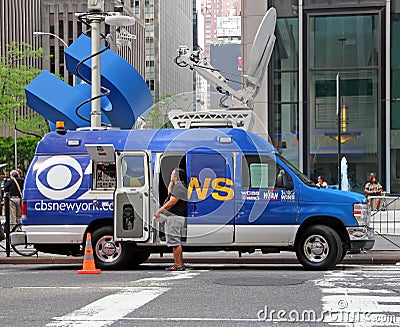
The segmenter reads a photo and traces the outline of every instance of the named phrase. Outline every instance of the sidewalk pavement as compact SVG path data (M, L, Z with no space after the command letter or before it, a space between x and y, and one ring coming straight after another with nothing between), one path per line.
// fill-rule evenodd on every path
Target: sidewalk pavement
M281 264L297 264L299 263L294 252L285 252L270 254L262 254L258 252L251 254L243 254L240 258L237 252L203 252L191 253L184 253L185 262L189 264ZM348 254L340 264L347 265L400 265L400 250L396 251L372 250L365 253L355 254ZM10 257L6 257L5 251L0 254L0 264L82 264L84 257L76 257L56 255L52 255L41 253L37 256L25 257L20 256L15 253L11 253ZM170 263L174 261L171 253L165 253L162 258L159 254L152 254L146 263Z

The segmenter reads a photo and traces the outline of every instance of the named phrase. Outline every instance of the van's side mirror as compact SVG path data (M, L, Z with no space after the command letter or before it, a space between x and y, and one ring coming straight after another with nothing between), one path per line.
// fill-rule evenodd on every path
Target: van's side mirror
M291 179L284 170L280 170L277 176L276 181L275 187L284 189L291 190L293 189L293 183L291 180Z

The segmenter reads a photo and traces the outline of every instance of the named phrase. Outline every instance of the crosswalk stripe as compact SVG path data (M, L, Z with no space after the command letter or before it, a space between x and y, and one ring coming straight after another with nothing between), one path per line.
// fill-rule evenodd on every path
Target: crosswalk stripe
M169 287L165 287L165 282L191 278L201 273L197 272L184 271L176 273L173 272L167 276L147 278L131 282L134 285L145 285L148 287L128 287L121 289L117 293L106 296L83 307L61 317L54 317L52 322L46 325L48 327L65 327L69 326L80 327L99 327L108 326L123 318L128 314L140 307L153 300L170 289ZM162 286L164 282L164 287Z
M390 288L390 284L399 278L400 270L385 274L386 278L382 278L382 272L358 271L360 272L342 272L332 271L325 274L324 278L314 281L317 286L320 286L324 295L322 298L323 310L329 313L334 313L333 315L329 314L327 319L323 321L335 325L348 325L350 322L352 326L377 326L393 326L400 322L400 297L395 295L398 294ZM375 281L377 277L381 280L379 282Z
M85 327L96 327L109 326L126 315L154 299L168 290L170 288L135 289L129 288L127 289L123 289L119 292L102 298L86 306L68 314L58 318L53 318L54 322L45 325L49 327L64 327L68 326Z
M376 293L381 294L393 294L396 292L389 290L373 290L365 288L349 288L337 287L335 288L330 288L322 289L322 292L325 293L330 294L328 293L337 294L372 294Z

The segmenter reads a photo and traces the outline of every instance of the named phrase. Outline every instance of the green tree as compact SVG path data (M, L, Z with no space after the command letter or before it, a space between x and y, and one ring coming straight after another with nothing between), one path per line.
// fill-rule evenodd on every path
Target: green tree
M25 172L34 155L35 151L39 138L32 136L27 136L23 137L17 137L17 144L18 168L20 168ZM14 168L15 163L14 142L14 137L0 137L0 163L6 163L8 164L5 170L9 170Z
M40 73L40 70L35 68L32 63L42 58L44 49L34 50L30 44L14 42L7 46L6 56L0 58L0 122L8 126L12 131L15 127L20 133L42 136L49 130L48 123L43 117L33 113L22 115L20 109L25 106L26 100L24 88Z
M191 91L187 93L185 93L174 95L168 94L159 99L156 99L155 103L152 107L144 116L146 123L145 129L154 129L173 128L172 124L168 117L168 113L172 110L181 110L183 111L192 105L192 99L193 95Z

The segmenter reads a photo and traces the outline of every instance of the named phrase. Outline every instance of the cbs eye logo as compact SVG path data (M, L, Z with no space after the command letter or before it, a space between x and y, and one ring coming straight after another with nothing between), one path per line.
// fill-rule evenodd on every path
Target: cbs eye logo
M82 180L82 167L76 159L68 156L57 156L50 158L41 163L36 175L36 184L40 192L46 197L50 199L57 200L66 199L75 193L80 187Z

